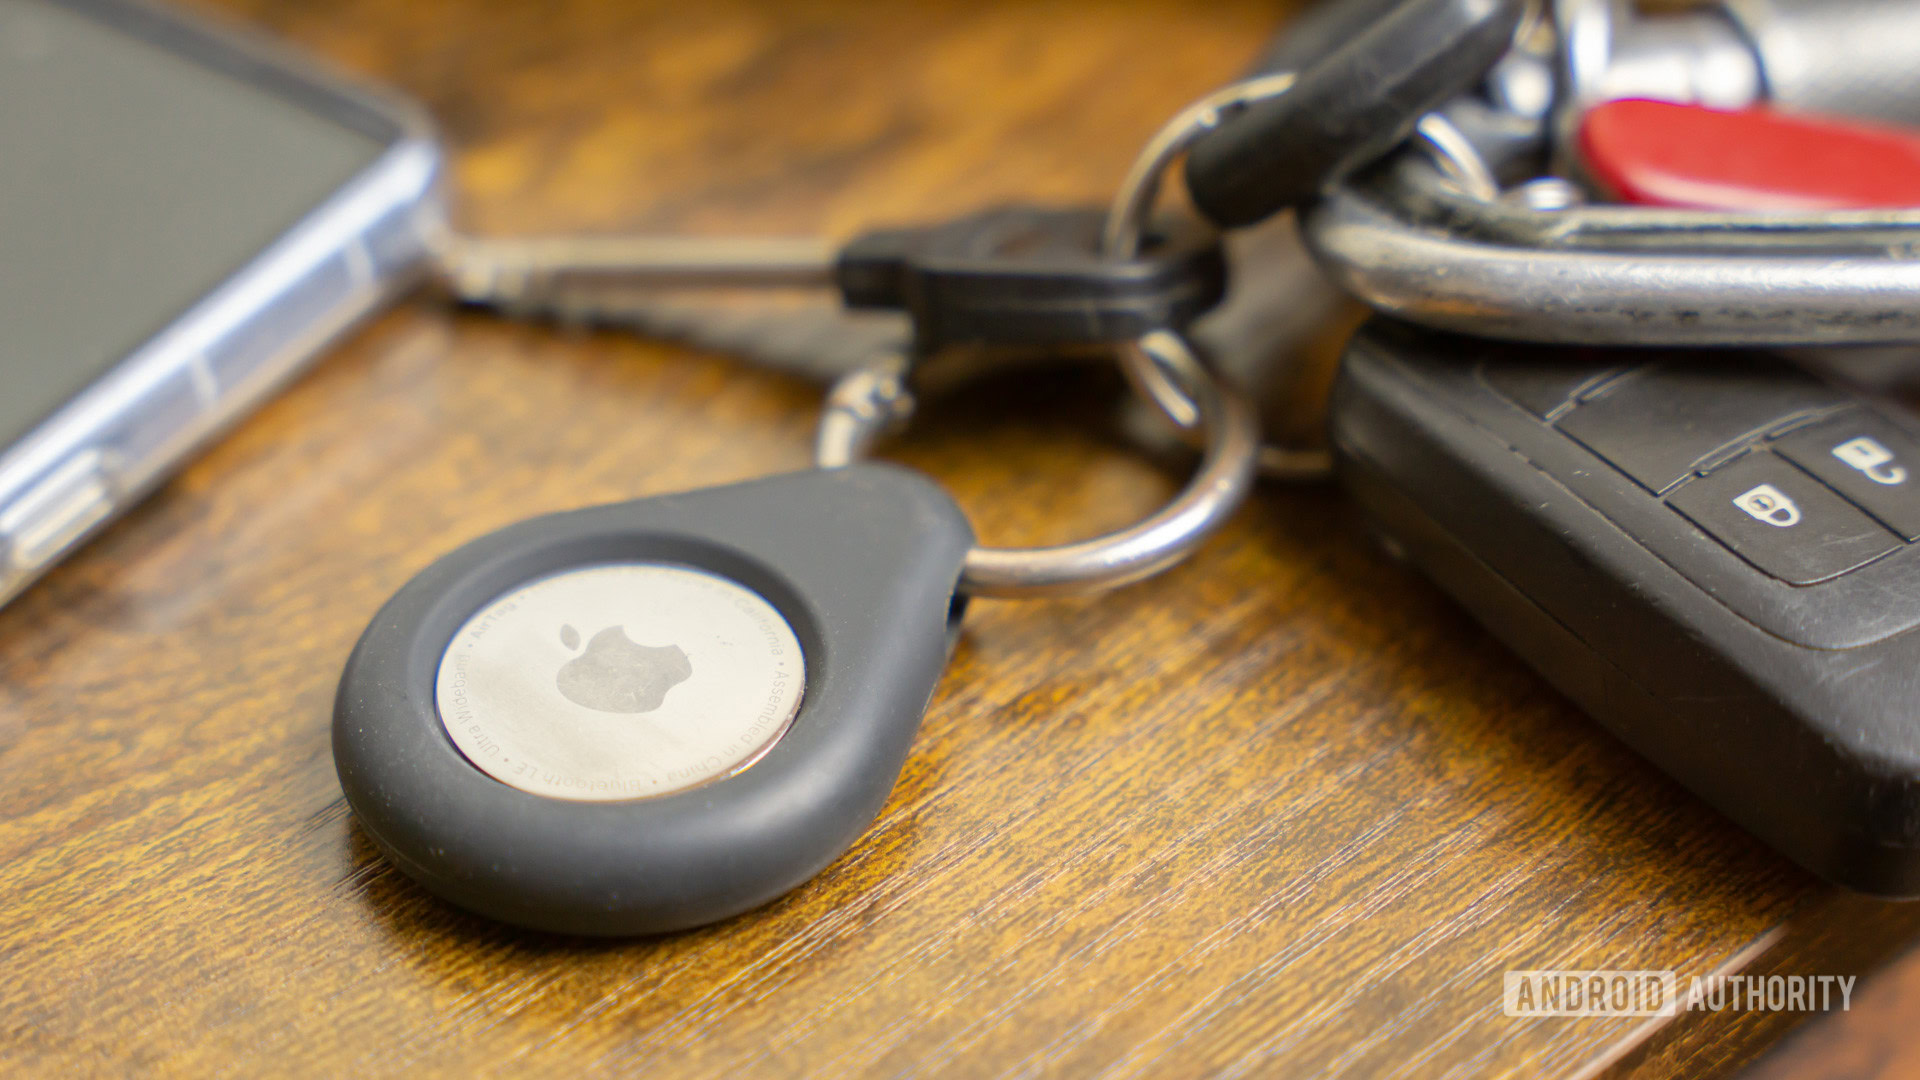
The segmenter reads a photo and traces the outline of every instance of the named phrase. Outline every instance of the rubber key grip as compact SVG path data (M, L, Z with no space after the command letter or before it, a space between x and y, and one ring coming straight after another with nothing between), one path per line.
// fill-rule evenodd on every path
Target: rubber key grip
M1405 0L1364 31L1301 72L1290 91L1252 108L1194 144L1184 170L1195 207L1220 227L1245 226L1310 200L1326 185L1383 156L1406 137L1421 116L1477 84L1509 47L1526 7L1521 0Z

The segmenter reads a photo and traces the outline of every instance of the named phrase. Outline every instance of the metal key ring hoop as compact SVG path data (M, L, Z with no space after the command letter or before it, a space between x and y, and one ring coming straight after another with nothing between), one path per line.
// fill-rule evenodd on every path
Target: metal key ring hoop
M1249 106L1280 96L1292 88L1297 76L1291 71L1245 79L1201 98L1177 114L1150 139L1136 158L1110 207L1102 239L1102 254L1111 260L1133 259L1138 253L1166 170L1194 143ZM1135 343L1120 347L1122 369L1135 391L1158 407L1175 425L1188 430L1203 420L1198 401L1171 376L1169 368Z
M1183 559L1230 517L1251 489L1260 443L1256 411L1241 393L1211 376L1183 337L1170 331L1154 331L1131 346L1194 405L1206 441L1202 461L1186 488L1158 512L1130 527L1090 540L1042 548L1008 549L976 546L967 554L958 590L966 595L1026 598L1096 591L1142 580ZM842 467L862 458L887 431L900 425L913 408L902 362L884 363L843 377L831 390L816 439L816 462L822 468Z

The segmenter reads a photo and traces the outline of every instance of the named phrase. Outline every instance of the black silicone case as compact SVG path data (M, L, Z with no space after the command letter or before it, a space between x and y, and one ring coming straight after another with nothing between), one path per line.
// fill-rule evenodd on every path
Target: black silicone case
M895 780L947 656L955 585L973 534L958 507L930 480L895 466L861 464L558 514L522 522L469 543L428 567L383 606L348 658L336 702L332 745L342 787L364 830L400 868L431 891L463 907L521 926L564 933L616 936L673 931L716 921L765 903L807 880L850 846L877 815ZM569 802L521 792L472 767L446 735L433 703L439 658L460 626L483 605L529 581L573 567L620 561L667 562L723 574L763 595L787 617L806 654L807 683L795 723L764 758L735 776L661 798L611 803Z

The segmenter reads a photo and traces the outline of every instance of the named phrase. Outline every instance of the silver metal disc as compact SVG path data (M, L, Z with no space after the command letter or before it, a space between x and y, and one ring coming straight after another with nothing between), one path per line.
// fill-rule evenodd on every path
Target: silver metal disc
M757 593L718 575L678 566L636 563L588 566L535 581L493 601L462 626L440 661L435 703L446 732L469 761L501 782L534 794L580 801L628 800L672 793L741 771L771 749L792 722L805 688L804 660L798 639L776 608Z

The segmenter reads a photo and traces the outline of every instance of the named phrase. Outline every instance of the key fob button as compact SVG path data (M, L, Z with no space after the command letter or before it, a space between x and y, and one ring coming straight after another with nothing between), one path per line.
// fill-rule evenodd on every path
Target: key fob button
M1558 421L1558 427L1656 494L1663 493L1695 471L1736 452L1745 444L1845 403L1835 391L1783 361L1743 354L1727 363L1678 362L1658 364L1607 386L1600 394L1584 401Z
M1776 451L1818 478L1909 541L1920 540L1920 441L1886 420L1865 411L1852 411L1842 416L1789 435L1775 444Z
M1900 539L1818 481L1772 453L1760 451L1684 485L1668 498L1668 504L1755 567L1792 585L1811 585L1850 571L1901 547Z

